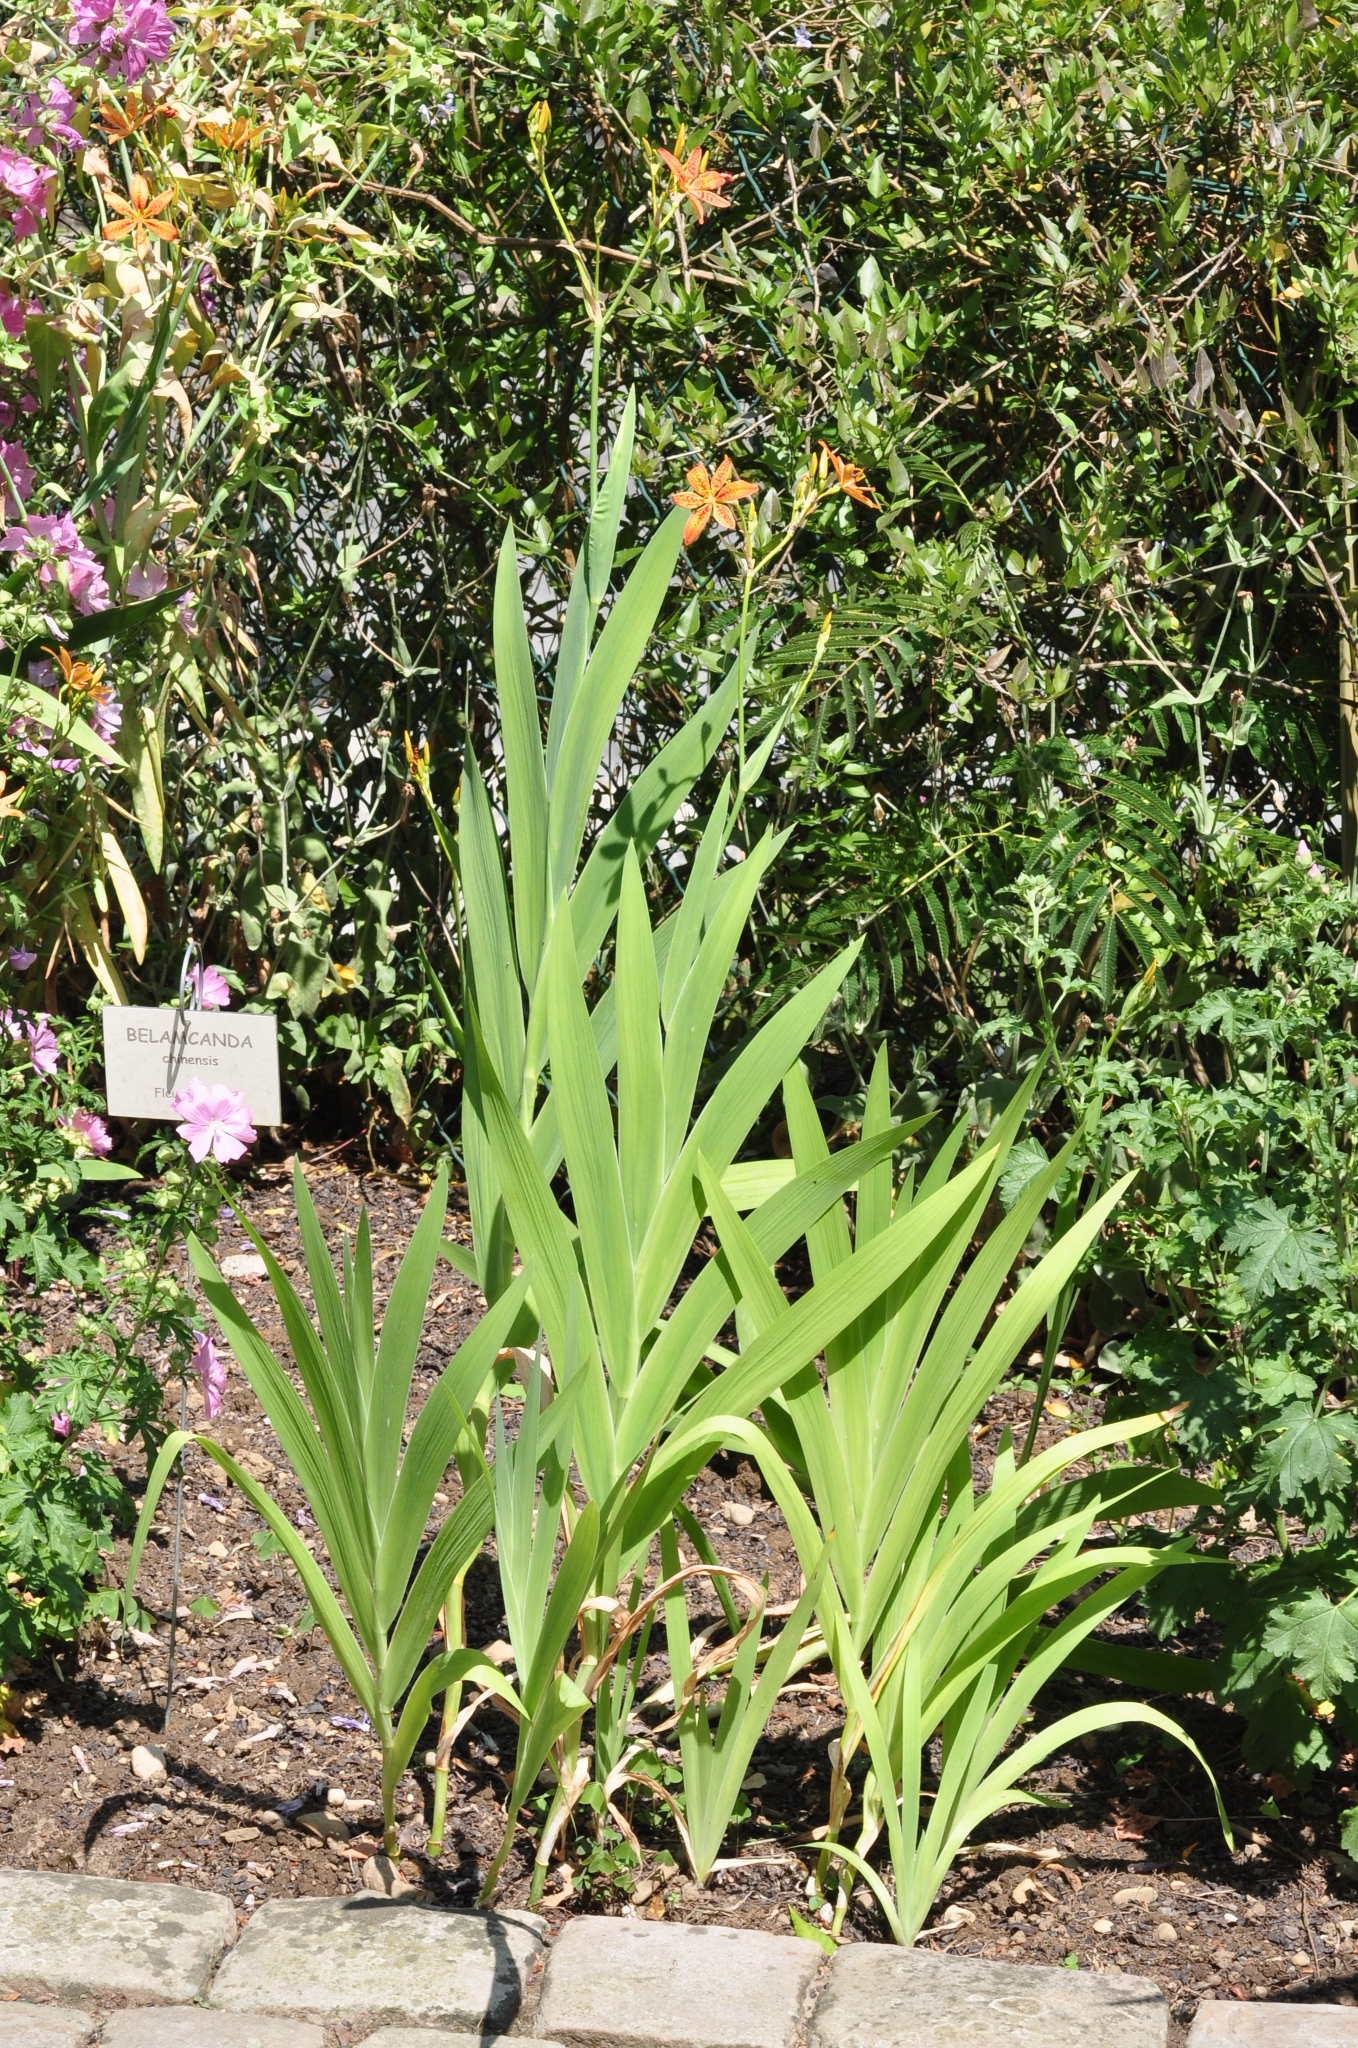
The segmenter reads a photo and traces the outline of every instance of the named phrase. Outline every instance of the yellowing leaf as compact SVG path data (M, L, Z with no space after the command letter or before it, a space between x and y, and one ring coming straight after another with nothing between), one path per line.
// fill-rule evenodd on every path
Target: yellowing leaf
M83 891L76 891L66 900L65 913L68 926L98 981L115 1003L125 1007L128 1003L127 993L94 919L88 898Z
M106 826L100 833L100 843L110 878L125 920L135 960L140 963L145 957L149 926L147 909L125 853L113 831Z

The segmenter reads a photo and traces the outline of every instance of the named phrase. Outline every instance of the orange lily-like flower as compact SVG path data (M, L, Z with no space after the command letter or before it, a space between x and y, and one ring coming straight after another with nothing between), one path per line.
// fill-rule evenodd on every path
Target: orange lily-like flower
M113 142L126 141L159 116L172 114L176 111L170 104L159 104L143 95L130 94L121 108L113 101L102 102L96 118Z
M261 124L253 123L242 117L236 117L226 122L206 120L199 123L197 131L219 155L242 155L263 137L265 130Z
M860 468L846 461L822 441L820 447L824 460L833 471L837 485L844 494L859 503L872 509L880 509L877 497L866 481L865 472Z
M690 546L701 536L710 520L714 519L718 527L730 531L736 530L737 520L732 505L757 495L758 484L734 478L732 459L725 457L712 474L700 463L691 468L686 475L687 489L672 495L672 503L691 512L683 533L684 546Z
M77 657L73 658L67 648L44 647L44 652L54 657L60 667L64 692L80 716L87 718L93 713L113 705L116 700L115 688L106 678L104 664L91 664Z
M426 738L417 749L408 731L404 735L404 750L410 778L427 798L429 790L430 746Z
M19 817L23 815L24 786L20 786L11 793L7 792L7 774L0 770L0 819L7 817Z
M169 244L179 240L178 228L159 217L173 203L174 193L168 189L152 196L146 180L140 173L134 173L130 179L127 200L112 192L108 196L108 205L117 218L106 223L102 231L106 240L117 241L131 235L137 256L144 259L149 252L151 235Z
M676 136L674 151L660 148L657 155L670 171L673 184L680 196L691 204L701 224L705 219L705 209L729 208L733 202L724 194L724 187L734 182L734 175L708 169L708 154L696 147L684 158L686 130L681 126Z

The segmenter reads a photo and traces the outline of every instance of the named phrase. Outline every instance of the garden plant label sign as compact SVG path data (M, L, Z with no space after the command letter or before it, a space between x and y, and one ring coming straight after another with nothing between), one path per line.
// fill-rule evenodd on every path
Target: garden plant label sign
M282 1123L276 1021L272 1016L243 1013L109 1006L102 1011L108 1112L114 1115L173 1121L172 1096L194 1078L241 1092L256 1126Z

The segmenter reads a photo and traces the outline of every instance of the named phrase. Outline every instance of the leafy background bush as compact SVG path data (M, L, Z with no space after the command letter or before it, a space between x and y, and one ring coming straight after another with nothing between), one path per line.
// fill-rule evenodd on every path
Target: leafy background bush
M1358 828L1346 641L1355 323L1352 10L1047 6L801 10L533 4L468 12L380 5L352 15L189 7L159 86L175 107L108 151L123 190L135 159L173 198L182 250L211 258L179 384L204 436L186 461L174 397L154 399L188 524L154 555L195 607L114 648L125 717L158 736L160 777L86 771L138 824L117 827L147 918L140 960L118 891L64 869L43 903L46 1007L78 1016L100 947L138 999L172 995L186 936L229 965L249 1002L278 1008L298 1113L358 1131L390 1160L459 1137L461 1062L433 978L459 998L459 882L418 794L403 736L427 750L432 808L451 820L469 739L502 807L491 640L493 555L506 514L517 522L534 651L551 643L583 529L591 371L607 436L634 384L639 422L619 562L651 532L691 461L728 455L761 489L751 725L785 723L742 828L796 827L754 909L709 1047L714 1069L788 986L862 934L860 962L820 1029L816 1095L833 1124L861 1120L874 1047L887 1041L903 1110L970 1108L985 1127L1045 1050L1036 1139L1081 1133L1081 1161L1106 1184L1130 1162L1144 1174L1073 1302L1057 1374L1097 1372L1115 1396L1191 1401L1163 1453L1212 1470L1225 1491L1201 1531L1208 1555L1272 1530L1282 1556L1163 1574L1153 1618L1168 1629L1206 1608L1225 1632L1220 1689L1249 1710L1258 1758L1301 1774L1328 1756L1327 1726L1358 1714L1358 1648L1340 1600L1352 1585L1351 1363L1352 875ZM733 662L743 590L730 550L706 541L686 556L618 726L618 778L678 727ZM65 168L57 263L6 250L7 289L41 294L43 334L5 340L11 376L73 317L71 280L98 249L101 185L75 154ZM729 206L655 237L655 150L684 125L732 178ZM881 504L827 503L785 554L775 542L819 438L864 470ZM82 492L93 461L54 380L26 429L55 507ZM53 785L21 763L42 801L2 820L11 929L30 931ZM617 302L594 360L566 227ZM7 87L17 105L43 24L17 11L5 26ZM693 851L681 833L645 876L657 911L676 899ZM118 599L131 563L116 527L92 539ZM539 101L551 107L543 189L529 123ZM702 816L732 758L725 746L693 801Z

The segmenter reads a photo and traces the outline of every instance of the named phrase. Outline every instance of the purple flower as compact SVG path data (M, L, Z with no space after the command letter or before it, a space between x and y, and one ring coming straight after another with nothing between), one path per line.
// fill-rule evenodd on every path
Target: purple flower
M13 948L9 950L8 959L10 968L17 972L24 972L33 965L37 957L37 953L21 948Z
M110 73L132 83L141 77L150 64L162 62L170 53L174 30L167 11L159 0L75 0L68 42L77 49L96 42L99 58L105 59Z
M0 324L11 339L19 339L23 334L27 317L42 310L36 300L22 300L0 289Z
M795 47L804 49L813 47L813 41L803 24L799 23L794 26L793 39Z
M16 1012L7 1008L0 1012L0 1026L12 1041L16 1041L22 1036L27 1036L32 1064L39 1073L55 1072L58 1062L57 1042L46 1013L39 1012L35 1017L21 1010Z
M229 1007L231 991L219 968L213 965L203 967L195 968L190 980L197 1006L201 1009L224 1009Z
M218 1352L212 1339L205 1333L196 1330L193 1334L194 1346L189 1368L199 1375L203 1384L205 1418L209 1421L215 1420L224 1405L227 1369L225 1360Z
M57 175L56 171L8 148L0 148L0 191L16 202L12 216L12 222L17 236L22 239L40 232L46 221L49 194Z
M192 1159L200 1163L210 1154L220 1163L228 1163L243 1156L257 1138L245 1098L241 1092L205 1082L195 1076L172 1097L171 1109L185 1120L176 1126L177 1134L187 1142Z
M160 564L153 562L135 567L128 573L126 581L127 594L134 599L147 599L158 595L166 589L168 582L167 572Z
M107 1157L113 1150L113 1141L106 1125L100 1117L88 1111L77 1109L68 1117L60 1120L60 1128L66 1132L78 1154L86 1154L96 1157Z
M77 104L74 94L58 80L50 80L41 98L37 93L28 93L20 123L25 140L31 148L40 148L51 143L70 150L80 146L84 139L72 124L70 118Z
M44 588L62 577L76 610L87 615L108 608L110 601L105 575L96 557L79 536L70 514L32 516L24 526L10 526L0 538L0 549L39 562L38 580Z
M121 703L111 684L102 681L76 706L99 737L111 743L121 728L123 714Z
M69 1437L72 1425L72 1419L68 1412L58 1412L51 1417L51 1428L53 1436L64 1441Z
M330 1725L346 1731L371 1733L371 1723L365 1713L357 1716L330 1715Z
M24 447L16 442L0 440L0 464L4 464L0 476L0 502L7 517L18 519L23 517L22 504L32 493L34 485L34 472Z
M40 1074L49 1074L57 1070L58 1062L57 1040L44 1012L27 1020L23 1028L28 1040L30 1059L35 1070Z

